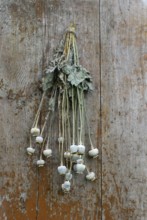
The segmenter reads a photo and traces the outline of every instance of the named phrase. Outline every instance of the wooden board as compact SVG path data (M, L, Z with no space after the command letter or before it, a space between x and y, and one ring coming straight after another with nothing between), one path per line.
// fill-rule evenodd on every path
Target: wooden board
M88 102L88 113L94 141L96 147L100 142L100 124L99 126L100 94L99 55L99 0L77 0L73 1L65 0L58 1L52 0L37 0L17 1L11 0L1 1L0 2L1 31L0 40L1 49L0 82L0 132L1 136L0 141L0 203L1 207L0 212L0 219L7 220L55 220L63 219L67 220L71 219L76 220L84 219L88 220L101 218L101 160L95 160L89 163L90 168L96 172L97 180L92 184L85 181L85 177L75 175L72 185L72 190L70 194L64 195L61 191L61 185L64 179L57 174L57 167L59 164L59 159L56 155L56 144L53 146L54 150L53 156L46 164L45 168L38 170L36 166L37 155L32 159L27 156L26 152L29 142L29 133L35 113L37 109L41 95L39 87L43 69L46 63L51 59L53 50L57 45L69 23L74 20L77 24L77 30L80 59L81 64L85 66L91 73L94 79L95 89L94 93L89 95ZM57 136L57 133L54 127L53 133Z
M102 103L102 183L103 195L102 193L103 216L102 220L143 220L147 219L147 159L147 130L146 126L147 120L147 1L127 1L113 0L107 1L101 1L100 13L101 29L101 65Z
M0 219L5 220L78 220L147 220L147 195L146 190L147 186L147 164L146 160L147 150L146 126L147 120L147 17L147 0L136 1L104 0L77 0L73 1L65 0L38 0L16 1L0 0L0 48L0 132L1 136L0 141ZM53 50L57 45L69 23L74 20L76 23L80 58L80 62L90 71L94 79L95 89L94 93L88 96L88 114L92 131L92 136L95 146L99 146L100 152L99 159L88 162L88 166L97 173L97 179L93 184L86 182L84 176L74 176L71 193L65 196L61 191L61 185L64 179L58 175L56 170L59 163L56 143L53 147L53 157L47 161L46 166L42 169L36 168L37 155L30 159L25 152L29 142L29 131L41 96L40 81L44 67L51 58ZM52 132L57 139L56 123Z

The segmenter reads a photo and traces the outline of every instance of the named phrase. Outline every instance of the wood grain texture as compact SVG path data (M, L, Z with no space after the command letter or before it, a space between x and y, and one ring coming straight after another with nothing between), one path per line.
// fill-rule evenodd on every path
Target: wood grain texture
M80 59L81 64L85 66L91 73L94 79L95 89L94 93L89 95L88 102L88 113L95 146L99 145L101 132L99 123L100 97L99 50L99 0L77 0L73 1L65 0L29 0L23 1L5 0L7 1L0 0L0 24L1 28L0 41L0 58L1 62L0 69L0 132L1 136L0 141L0 207L0 219L7 220L54 220L58 219L69 220L92 219L99 220L101 216L101 160L94 160L89 163L89 167L97 173L97 180L92 184L85 181L84 176L74 176L72 191L69 195L64 195L61 191L61 185L64 179L58 175L56 170L59 163L59 159L56 155L57 149L56 143L52 146L54 151L53 156L47 163L45 168L37 170L36 165L37 155L30 159L26 153L26 149L29 143L29 133L38 104L41 96L41 92L39 88L43 68L51 58L53 50L57 45L69 23L74 20L77 24L77 30ZM54 136L53 144L57 136L56 124L52 132Z
M147 108L147 0L138 1L102 0L77 0L73 1L65 0L28 0L24 1L0 0L0 49L0 132L1 136L0 141L0 219L5 220L84 220L147 220L147 159L147 139L146 130L147 116L146 112ZM89 167L97 173L97 180L92 184L85 181L84 176L75 175L70 195L63 195L60 187L64 179L57 174L56 169L59 163L58 151L56 143L57 135L56 122L52 130L53 140L52 139L53 157L47 161L45 168L37 170L36 165L37 155L30 159L25 152L29 142L29 131L41 96L40 83L43 68L51 58L53 50L57 45L65 29L73 19L77 24L77 31L80 56L80 61L91 73L94 79L95 89L94 93L88 96L88 113L95 146L100 146L102 141L102 158L88 162Z
M112 0L108 1L104 0L101 4L101 60L102 104L102 164L103 170L102 175L103 192L102 196L103 208L103 220L143 220L147 219L147 134L146 126L147 122L147 36L147 6L146 1L128 1Z

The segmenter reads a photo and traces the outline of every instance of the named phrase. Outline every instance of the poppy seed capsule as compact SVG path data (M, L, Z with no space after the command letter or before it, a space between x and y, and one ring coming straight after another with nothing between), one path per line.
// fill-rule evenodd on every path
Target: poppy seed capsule
M69 181L65 181L62 185L61 187L62 187L63 192L67 193L68 192L70 191L70 187L71 183Z
M94 158L98 157L99 150L97 149L99 148L94 148L92 149L88 152L89 156L93 157Z
M36 127L32 128L31 127L31 132L32 136L38 136L40 133L40 129Z
M65 175L67 170L66 166L62 165L58 167L58 173L61 175Z
M66 181L63 183L65 188L69 188L71 185L70 181Z
M94 181L96 179L95 174L94 172L90 172L86 175L86 179L90 181Z
M46 149L43 151L43 155L48 158L49 157L53 156L52 155L52 150L50 149Z
M85 146L81 144L79 145L78 146L78 153L82 155L85 153Z
M75 165L73 166L75 166L74 169L76 172L76 173L80 174L84 174L83 173L86 167L84 164L80 163Z
M34 148L30 147L27 148L27 153L30 155L34 154L35 150Z
M65 175L65 179L66 181L70 181L72 178L72 174L69 172L68 171Z
M43 167L45 163L45 161L41 159L37 161L37 163L38 167Z
M73 144L73 145L70 146L70 150L72 154L76 153L78 149L78 146Z
M80 174L82 174L84 171L86 167L83 163L84 163L83 159L78 159L77 161L76 168L76 172Z
M43 140L42 136L37 136L36 139L36 143L37 143L41 144L43 141Z
M64 152L64 158L66 159L70 159L71 157L71 153L67 151L68 152Z
M77 160L81 158L81 155L77 154L72 154L71 158L72 162L77 163Z

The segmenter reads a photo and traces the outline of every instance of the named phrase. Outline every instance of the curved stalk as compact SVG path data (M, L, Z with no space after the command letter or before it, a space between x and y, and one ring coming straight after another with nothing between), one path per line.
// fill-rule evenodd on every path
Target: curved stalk
M72 167L72 163L73 164L71 160L71 157L70 159L70 165L69 170L71 174Z
M83 133L82 129L83 131L83 124L82 120L83 122L82 117L82 109L81 96L80 98L81 95L79 89L77 88L78 99L79 105L80 121L80 139L79 137L80 143L78 144L82 144L82 131Z
M69 33L68 48L67 46L68 50L67 52L67 56L66 60L68 61L69 55L70 55L70 51L71 39L71 34Z
M77 106L77 123L76 121L77 127L77 143L80 143L80 119L79 106Z
M75 49L76 53L76 64L79 65L79 58L77 45L76 40L76 38L74 38Z
M58 123L59 129L59 139L61 136L61 99L60 90L59 93L58 100L58 104L59 118L59 125ZM61 150L61 144L59 140L58 144L59 142L59 153Z
M75 105L74 92L74 88L72 85L72 119L73 129L72 134L73 132L72 136L73 138L72 142L74 146L75 142Z
M44 146L46 140L46 136L45 138L42 144L41 143L40 152L40 158L39 156L40 160L42 159L42 155Z
M88 121L87 114L85 106L85 100L84 102L84 109L86 122L88 129L88 134L91 147L91 149L94 149L91 137L90 127Z
M39 105L39 107L35 116L35 117L32 127L37 127L38 122L40 114L40 113L44 99L45 95L46 92L44 92L42 96L41 101Z
M51 114L50 119L48 120L50 120L49 124L49 128L47 132L48 132L47 141L46 145L46 149L50 148L49 147L50 142L50 138L52 131L51 133L52 129L52 125L54 117L54 114Z
M30 147L32 147L32 138L30 134Z
M67 62L69 57L70 52L71 38L70 32L67 32L66 34L65 41L65 45L63 53L66 58L64 62Z
M85 119L84 115L85 117L84 110L84 94L82 89L81 94L81 104L82 102L81 106L82 118L82 124L81 122L82 126L82 136L83 142L82 142L84 145L85 132L85 128L84 124L85 120L83 119Z
M71 143L71 138L70 125L69 112L69 98L68 97L67 86L65 92L66 90L66 96L67 110L67 130L68 136L67 134L68 139L67 137L68 140L67 143L68 149L69 151L69 146Z
M41 134L41 137L43 133L46 126L47 122L48 119L50 114L50 110L49 110L45 118L45 119L41 132L40 136Z
M44 147L47 137L45 137L43 142L41 146L40 153L42 155Z
M75 37L76 36L72 35L72 41L74 53L74 63L76 66L77 62L76 50L75 43Z
M87 173L89 174L90 172L88 167L86 166Z
M67 149L68 142L67 138L68 140L67 127L67 116L68 118L67 113L67 105L66 90L66 85L65 88L65 93L64 108L64 131L65 143L64 141L65 145L65 150L64 148L65 152ZM64 151L63 153L63 158L64 156Z
M65 135L64 134L64 125L65 121L64 123L65 117L64 105L65 101L65 91L63 92L62 103L62 135L63 139ZM64 141L62 141L61 150L61 165L63 165L63 159L64 155L63 155Z
M47 116L45 118L44 124L42 128L41 135L41 137L47 124L47 122L51 112L55 110L51 108L50 107L49 105ZM51 130L51 126L52 122L51 124L52 120L53 114L51 116L49 130L48 128L48 132L47 130L48 134L46 138L47 138L46 149L48 149L49 143L49 139L50 139L49 135L50 135L49 131ZM56 86L54 90L52 90L52 94L50 98L51 99L53 99L54 97L56 103L56 98L57 88ZM56 107L54 106L53 106L54 108Z
M82 105L81 101L82 101L80 96L81 96L80 92L78 91L80 91L77 87L77 91L75 92L77 92L76 96L77 98L74 104L74 109L75 117L74 119L77 123L77 135L78 143L82 143L83 122L83 112ZM72 42L74 57L74 65L79 65L79 60L77 46L76 42L76 38L74 34L72 34ZM77 101L79 105L79 116L77 113ZM78 116L80 120L80 124L79 124L78 123ZM79 130L79 126L80 125L80 132Z

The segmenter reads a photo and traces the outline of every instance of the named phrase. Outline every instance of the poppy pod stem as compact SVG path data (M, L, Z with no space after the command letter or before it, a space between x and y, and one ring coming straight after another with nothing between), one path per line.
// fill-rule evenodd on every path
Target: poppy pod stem
M48 119L50 114L50 110L49 110L45 118L45 119L41 132L40 136L41 134L41 137L43 133L46 126L47 122Z
M91 142L91 150L95 149L94 148Z
M88 167L86 166L87 173L89 174L90 172Z
M73 133L72 131L73 135L72 134L73 137L73 141L72 139L73 146L75 143L75 106L74 93L74 88L72 85L72 117L73 121L72 119L73 127Z
M80 91L77 87L78 100L79 106L80 120L80 138L79 139L80 143L82 143L82 139L83 129L83 104L81 96L83 91Z
M66 88L66 96L67 110L67 134L68 132L67 139L68 139L67 141L67 145L68 147L71 143L71 136L70 125L70 121L69 108L69 100L67 90L67 86ZM68 149L69 151L69 146Z
M74 53L74 62L75 66L77 62L76 50L75 45L75 37L76 36L72 35L72 41Z
M70 165L69 170L71 173L73 163L72 162L71 157L70 160Z
M83 104L85 116L86 122L88 129L88 134L91 147L91 149L94 149L91 137L91 133L89 124L88 120L87 115L85 104L85 100L84 99L84 104Z
M41 145L41 151L40 151L42 155L42 153L47 139L47 136L46 136L43 141Z
M84 143L84 139L85 129L84 124L85 118L84 105L84 97L83 88L81 91L81 107L82 117L81 126L82 132L81 136L83 137L81 137L83 141L81 142Z
M58 101L58 110L59 114L58 112L59 118L59 124L58 122L59 130L59 136L58 140L59 148L59 153L61 150L61 141L59 141L59 138L61 138L61 126L62 122L60 121L62 121L61 116L61 97L60 92L59 90Z
M64 128L65 118L65 108L64 110L65 104L65 90L63 91L62 102L62 136L64 139L64 130L65 126ZM63 155L64 141L62 141L61 146L61 164L63 164L63 159L64 155Z
M37 127L38 122L40 114L40 113L42 106L45 96L45 92L46 93L45 91L42 96L41 101L39 105L39 107L36 114L32 127Z
M49 143L50 137L48 133L47 139L46 146L45 144L45 149L48 149L49 147Z
M32 146L32 141L31 134L29 139L30 141L30 146Z

